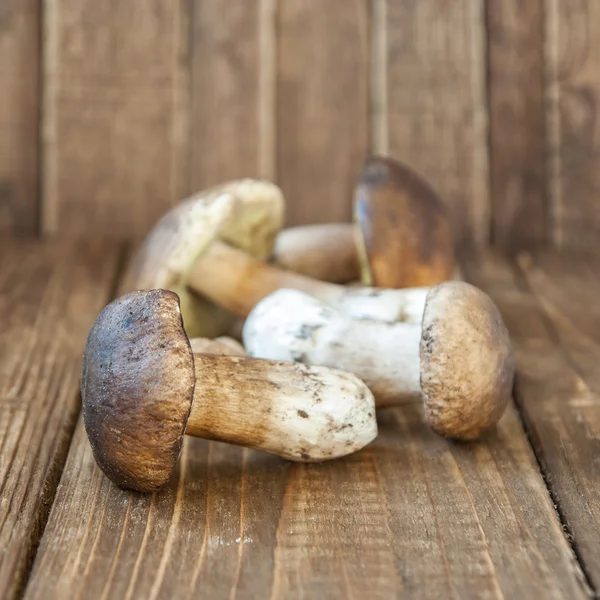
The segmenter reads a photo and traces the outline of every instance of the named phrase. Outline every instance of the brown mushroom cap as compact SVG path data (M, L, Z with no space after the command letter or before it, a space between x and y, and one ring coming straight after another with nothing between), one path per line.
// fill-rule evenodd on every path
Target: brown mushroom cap
M452 278L454 267L454 241L450 222L443 202L422 176L406 165L387 157L373 156L366 161L355 190L354 207L354 220L356 224L356 243L361 263L363 284L377 287L396 288L430 286Z
M496 423L502 415L511 396L514 373L514 362L510 337L499 311L489 296L479 289L464 282L452 281L433 286L428 295L423 320L420 347L420 370L421 386L425 399L425 414L432 428L438 433L450 438L468 440L477 438L482 432Z
M180 453L185 429L191 408L195 384L194 363L191 347L184 329L177 294L164 290L152 290L147 292L134 292L121 297L111 303L100 313L89 334L82 365L81 384L84 424L97 462L106 475L120 487L152 492L166 483L174 470Z

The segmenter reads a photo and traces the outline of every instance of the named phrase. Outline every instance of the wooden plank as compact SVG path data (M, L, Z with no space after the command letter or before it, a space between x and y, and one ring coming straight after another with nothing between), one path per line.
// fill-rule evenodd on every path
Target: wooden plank
M243 2L224 3L219 0L195 0L193 4L192 100L192 157L191 184L193 190L203 189L231 179L243 177L259 177L273 179L275 175L274 139L275 133L275 0L254 0Z
M597 483L600 479L600 465L597 458L600 447L600 380L597 369L600 352L600 313L596 307L600 283L589 274L592 269L598 272L598 262L565 260L552 256L533 261L521 259L522 268L515 271L499 260L488 261L478 269L468 269L467 276L488 291L501 309L515 343L518 371L516 393L536 454L546 473L546 478L584 568L596 591L600 590L600 494Z
M25 597L164 598L285 598L443 598L587 598L575 559L562 531L516 412L512 406L496 431L478 444L453 444L433 434L423 422L422 410L414 405L381 412L379 437L368 449L344 459L313 465L292 464L276 457L204 440L186 439L178 473L164 491L150 496L120 491L97 469L81 422L77 430Z
M188 10L186 1L142 0L138 2L106 2L66 0L46 0L44 14L44 110L43 133L44 170L43 193L43 231L48 232L75 233L86 232L127 237L144 234L167 208L186 194L189 184L189 101Z
M0 231L35 232L38 225L38 161L39 81L39 50L40 4L37 0L4 0L0 7Z
M600 311L596 303L600 293L600 281L598 277L600 262L596 256L562 257L550 254L541 255L531 264L524 262L521 269L530 288L541 303L551 338L560 350L566 369L566 389L573 392L552 407L548 407L548 412L554 416L553 423L547 423L549 415L542 411L536 418L539 440L547 470L551 475L551 484L561 505L583 563L597 590L600 589L600 491L597 486L600 479L600 464L597 458L600 447L600 374L597 369L600 358Z
M0 507L0 598L15 598L21 589L47 517L65 459L79 408L78 397L80 358L90 325L109 296L116 272L119 253L116 247L98 243L38 243L1 240L0 249Z
M552 226L552 239L558 247L595 248L600 230L600 210L597 198L600 191L600 120L598 116L598 105L600 94L600 31L596 25L600 18L600 3L594 0L581 0L575 3L558 0L547 0L546 5L546 74L548 109L547 116L548 130L549 180Z
M490 226L490 202L487 127L484 3L477 0L460 0L453 2L434 0L404 1L376 0L375 39L374 45L386 76L377 77L378 86L374 86L375 128L378 132L376 152L388 154L411 165L427 178L446 201L451 210L458 242L481 243L488 241Z
M326 0L279 0L278 24L277 123L277 177L289 203L288 225L350 220L353 188L368 149L368 111L369 10L367 0Z
M546 150L543 46L544 0L530 0L526 2L510 0L502 2L487 2L488 70L492 220L492 237L495 244L505 249L519 249L533 246L545 240L548 215L546 204L545 154Z

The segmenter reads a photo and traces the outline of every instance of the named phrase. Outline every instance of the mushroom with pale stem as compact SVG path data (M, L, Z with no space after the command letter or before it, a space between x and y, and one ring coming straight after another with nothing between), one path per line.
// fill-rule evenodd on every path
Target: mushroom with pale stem
M365 320L353 320L314 298L297 290L279 290L259 303L246 320L243 332L244 344L249 355L268 359L293 360L312 365L332 366L357 374L373 392L378 406L414 401L417 397L423 399L426 418L433 429L443 436L465 440L475 439L500 419L511 395L514 367L510 338L497 307L483 291L465 282L447 282L430 287L421 324L387 323Z
M168 481L176 466L185 434L232 443L258 449L296 461L313 462L344 456L362 448L377 436L377 428L373 396L364 383L354 375L323 367L313 367L291 362L270 361L245 357L194 353L184 329L177 295L167 289L127 293L111 303L98 316L89 334L82 365L81 384L84 424L97 462L106 475L119 486L146 492L158 489Z
M347 283L360 278L365 285L394 289L399 288L430 286L456 277L453 234L448 214L442 200L424 178L408 165L387 157L371 156L366 160L354 190L354 223L337 223L300 226L284 230L278 235L273 252L274 262L285 268L321 280L339 283Z
M130 291L162 288L171 290L179 294L187 333L193 337L215 337L226 332L234 320L233 316L209 301L190 292L186 284L190 268L214 239L221 239L258 259L267 259L270 255L276 234L283 227L284 201L280 188L270 182L248 179L234 181L203 191L178 204L158 221L144 241L130 264L119 293L123 294Z

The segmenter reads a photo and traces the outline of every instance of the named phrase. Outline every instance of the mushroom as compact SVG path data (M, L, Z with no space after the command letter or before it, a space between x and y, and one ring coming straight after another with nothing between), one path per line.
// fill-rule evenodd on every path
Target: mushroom
M164 288L176 292L180 297L183 316L187 332L192 337L215 337L226 332L234 320L234 316L209 301L190 292L187 283L188 271L214 239L221 239L251 256L265 260L270 256L275 237L283 222L284 204L282 192L276 185L266 181L244 179L233 181L201 192L178 204L158 221L141 245L130 264L119 293L123 294L130 291Z
M367 318L391 322L400 321L421 322L428 287L424 287L395 290L347 286L321 281L268 264L216 239L205 251L201 258L195 262L188 273L187 282L191 289L241 317L246 317L258 302L278 289L285 288L298 289L334 306L339 310L355 318Z
M451 225L443 202L423 177L407 165L386 157L372 156L366 162L355 190L354 207L358 250L362 267L363 284L386 288L397 288L431 286L452 278L454 269L454 243Z
M331 366L355 373L367 384L374 394L378 407L423 399L426 419L437 433L450 438L465 440L475 439L500 419L510 398L514 371L513 355L509 335L497 308L487 294L470 284L452 281L431 287L427 295L422 324L395 323L391 324L366 320L353 320L314 298L297 290L279 290L260 302L247 318L243 332L244 345L250 356L272 359L300 361L305 364Z
M184 434L222 441L262 450L295 461L313 462L336 458L359 450L377 436L373 396L364 383L354 375L323 367L313 367L291 362L262 360L246 357L194 353L183 326L178 295L166 290L131 292L110 303L100 314L91 329L84 354L81 379L84 424L97 462L106 475L119 486L145 492L156 490L168 481L176 466Z
M282 230L277 236L273 250L273 262L283 268L320 280L338 283L346 283L359 279L360 275L360 270L355 240L355 234L353 225L349 223L327 223L293 227Z
M388 157L372 156L366 160L354 191L354 224L346 223L322 224L296 227L284 230L278 235L273 252L274 262L285 268L321 280L339 283L347 283L360 278L365 285L394 289L399 288L429 286L455 277L454 242L449 216L442 200L422 176L407 165Z

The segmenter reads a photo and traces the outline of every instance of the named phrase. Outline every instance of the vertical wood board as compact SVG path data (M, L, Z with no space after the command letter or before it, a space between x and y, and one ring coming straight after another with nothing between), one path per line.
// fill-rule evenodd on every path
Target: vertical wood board
M0 232L35 233L38 226L38 189L39 105L40 2L36 0L3 0L0 4Z
M378 131L387 131L387 137L378 135L376 151L387 154L412 166L428 179L445 200L450 209L458 243L486 243L489 237L490 223L490 207L487 104L486 95L485 21L483 3L478 0L458 0L452 3L439 0L398 1L376 2L379 29L373 34L384 41L374 47L381 48L387 77L379 77L379 86L374 86L374 107L384 113L375 115Z
M546 33L545 56L546 61L549 192L552 241L559 247L584 248L596 248L600 232L600 125L598 116L600 97L600 30L597 25L600 20L600 4L594 0L579 0L572 2L557 0L546 0Z
M546 144L544 82L544 0L531 0L527 2L508 0L501 2L487 2L488 61L488 83L490 130L490 153L492 214L492 242L505 249L516 250L541 244L546 240L549 220L546 192Z
M194 0L193 5L192 34L192 126L191 189L195 191L240 177L260 177L272 179L274 175L275 70L276 66L275 39L275 0L254 0L226 3L219 0Z
M289 203L288 225L349 220L351 216L354 184L369 148L368 134L369 23L368 0L279 0L277 33L278 38L277 105L277 178Z
M48 233L70 234L84 232L129 237L145 233L166 210L186 193L189 186L187 165L189 158L189 7L186 1L141 0L137 2L46 0L44 7L44 21L43 204L43 230Z

